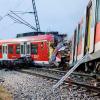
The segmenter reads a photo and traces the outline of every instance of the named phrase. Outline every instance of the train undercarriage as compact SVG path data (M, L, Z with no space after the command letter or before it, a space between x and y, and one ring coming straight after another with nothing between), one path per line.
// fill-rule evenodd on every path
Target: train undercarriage
M27 68L27 66L30 66L31 67L33 63L32 58L30 57L20 57L20 58L13 60L0 60L0 67L3 68L13 69L22 68Z

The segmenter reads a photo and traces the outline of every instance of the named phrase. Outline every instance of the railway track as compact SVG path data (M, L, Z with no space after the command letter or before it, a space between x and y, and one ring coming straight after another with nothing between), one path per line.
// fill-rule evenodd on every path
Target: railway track
M100 94L100 82L95 79L94 79L93 75L89 74L82 73L74 72L69 78L64 81L64 84L67 84L65 83L69 84L73 85L73 84L77 86L84 87L89 90L96 91L94 92L99 92ZM28 69L16 70L22 73L24 73L37 76L52 80L56 80L56 81L60 80L63 75L66 74L66 71L61 71L53 69L38 68L30 68L32 69Z
M48 68L50 69L44 68L29 68L33 71L37 71L41 72L39 71L52 73L55 74L53 73L57 74L64 75L68 72L66 71L62 71L62 68L53 68L55 69ZM73 72L72 75L76 75L77 77L77 75L87 77L91 77L92 78L93 77L94 79L94 76L100 76L100 74L92 74L94 73L89 74L81 72Z

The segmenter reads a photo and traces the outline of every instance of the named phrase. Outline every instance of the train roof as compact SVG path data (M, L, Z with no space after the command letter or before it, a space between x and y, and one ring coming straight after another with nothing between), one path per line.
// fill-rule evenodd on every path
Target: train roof
M47 35L43 35L31 36L26 37L16 38L12 39L0 40L0 44L5 43L16 43L28 41L41 41L45 40L50 41L54 40L54 36L51 34Z
M54 32L52 31L50 32L30 32L17 34L16 38L24 37L31 36L43 35L47 34L58 35L58 32Z

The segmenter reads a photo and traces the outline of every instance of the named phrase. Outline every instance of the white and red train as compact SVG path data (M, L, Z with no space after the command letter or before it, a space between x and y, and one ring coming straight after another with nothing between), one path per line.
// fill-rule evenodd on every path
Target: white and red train
M91 59L87 59L84 63L84 66L83 66L85 70L90 70L94 71L99 69L100 63L99 64L100 60L100 0L89 0L89 2L86 8L84 15L79 23L76 28L74 32L74 34L72 38L71 37L72 41L72 48L70 60L70 63L72 66L76 64L75 63L88 53L90 54L92 58ZM82 66L83 65L79 66L82 67Z
M19 64L17 63L22 64L20 63L22 58L24 59L24 64L25 62L28 63L28 61L32 61L34 64L43 65L49 65L49 60L52 54L53 50L52 46L50 45L54 44L55 40L55 39L54 35L50 34L45 35L47 34L44 35L30 36L18 38L13 39L1 40L0 41L0 61L1 65L0 63L1 66L6 66L17 65Z

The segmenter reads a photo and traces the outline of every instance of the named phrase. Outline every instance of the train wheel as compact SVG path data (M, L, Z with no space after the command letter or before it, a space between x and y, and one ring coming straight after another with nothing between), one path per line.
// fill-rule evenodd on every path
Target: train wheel
M96 64L96 72L99 73L100 73L100 62Z
M84 67L86 73L87 71L88 73L88 65L89 64L85 63L85 69Z
M76 71L85 72L85 64L81 64L76 70Z
M95 63L93 62L88 62L86 63L85 64L85 72L91 73L95 72Z
M96 72L95 71L96 62L95 64L95 62L89 62L88 65L88 71L92 73Z

